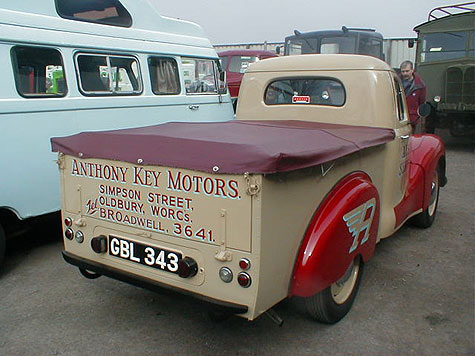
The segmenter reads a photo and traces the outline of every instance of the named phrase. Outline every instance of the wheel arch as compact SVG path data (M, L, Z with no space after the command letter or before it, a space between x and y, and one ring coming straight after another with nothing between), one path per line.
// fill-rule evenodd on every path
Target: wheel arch
M297 255L291 280L289 294L304 297L313 295L323 290L343 276L351 262L359 255L363 263L368 261L374 254L379 229L380 199L378 191L367 174L358 170L345 176L334 186L316 210L305 233L301 246ZM356 229L352 234L351 228ZM367 225L366 229L362 228Z

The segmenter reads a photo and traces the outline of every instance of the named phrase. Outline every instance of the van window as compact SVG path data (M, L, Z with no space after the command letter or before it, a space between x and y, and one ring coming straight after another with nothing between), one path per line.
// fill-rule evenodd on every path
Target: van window
M265 104L269 105L292 104L307 104L333 106L343 106L345 102L346 98L345 90L342 83L335 79L323 78L295 78L293 79L284 79L271 82L266 89L264 100Z
M32 97L36 98L66 96L67 89L63 66L63 61L60 53L57 49L25 46L16 46L12 48L11 53L15 79L17 91L21 96L30 98Z
M181 90L180 86L180 82L177 62L173 58L155 57L151 57L149 60L149 69L151 78L152 88L153 93L157 95L162 95L179 94Z
M86 95L136 95L140 94L142 90L142 86L138 62L136 58L129 56L120 56L88 54L81 54L76 56L76 61L81 92Z
M182 58L182 67L186 91L187 94L217 94L218 92L216 82L216 76L215 71L216 65L214 60L208 59L186 58Z
M132 26L132 18L130 14L120 2L119 0L90 0L86 1L70 0L56 0L56 9L59 15L64 18L73 20L97 23L115 26L128 27Z

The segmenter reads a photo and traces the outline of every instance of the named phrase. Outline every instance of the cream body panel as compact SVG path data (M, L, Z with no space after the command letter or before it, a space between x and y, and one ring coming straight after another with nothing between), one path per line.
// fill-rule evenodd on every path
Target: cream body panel
M304 73L290 70L271 72L279 59L265 61L251 68L244 78L236 117L241 120L302 120L341 124L390 128L395 130L395 140L386 144L362 150L332 162L302 170L268 175L251 175L250 181L260 187L257 193L249 195L246 175L224 175L154 166L139 166L127 163L105 160L81 160L68 156L62 161L63 199L63 214L86 225L73 227L80 228L86 234L86 241L82 244L65 239L65 249L75 255L197 294L228 302L247 306L249 311L241 316L252 320L288 296L292 274L301 244L312 218L322 202L340 180L352 172L362 171L368 174L380 194L381 212L378 241L396 231L394 207L403 200L407 184L407 144L411 129L406 115L399 119L392 71L383 67L378 60L368 59L370 68L355 70L347 59L343 70L316 70L304 67ZM171 173L219 180L236 183L237 195L232 188L227 190L234 198L166 189L168 185L161 181L158 187L136 186L129 177L123 182L112 182L111 185L143 192L140 201L151 192L191 199L190 224L195 232L197 227L213 231L214 241L201 241L195 238L177 237L170 232L175 221L164 221L159 230L130 225L85 214L88 201L97 199L98 190L103 181L72 174L72 160L126 168L129 173L137 166L161 174L159 180ZM195 258L200 268L197 277L182 279L168 272L157 271L132 262L94 253L89 246L90 238L98 234L112 235L177 252ZM345 84L347 99L342 108L317 105L265 105L263 101L266 85L276 78L318 76L336 78ZM243 256L252 262L248 272L253 282L249 288L241 288L235 279L240 271L238 263ZM235 277L231 283L221 281L218 274L220 267L229 267ZM145 206L143 216L152 220L157 217L149 215ZM291 60L284 59L287 66L292 64ZM273 61L268 65L263 63Z
M347 125L389 128L394 129L395 141L385 144L383 149L378 148L366 150L361 154L368 157L362 160L360 169L371 175L378 189L382 205L378 240L390 236L396 229L394 208L403 200L408 181L408 146L411 130L405 99L402 104L404 111L399 115L394 81L395 73L383 62L377 59L364 56L340 55L304 55L285 58L277 58L250 66L243 79L241 93L238 101L237 120L300 120ZM338 79L345 86L346 100L342 107L335 106L291 104L285 105L268 105L264 104L265 90L269 84L279 78L300 78L304 77L317 77Z
M170 231L164 232L131 225L87 213L88 201L98 199L98 209L104 208L98 198L100 186L105 180L72 175L72 161L76 161L128 168L139 167L124 162L90 159L86 160L65 156L62 171L63 191L63 217L73 217L73 229L83 231L86 240L81 244L73 240L64 239L65 250L77 256L197 294L224 301L248 306L249 310L243 317L254 319L288 295L292 272L300 245L313 215L324 197L341 178L357 169L360 164L360 152L336 161L324 178L320 166L304 170L267 176L255 175L250 178L260 186L259 192L251 197L246 192L245 175L215 175L155 166L144 167L151 171L180 171L203 176L239 181L240 199L225 199L212 196L192 196L192 225L217 230L215 242L206 242L171 235ZM194 278L183 279L172 273L153 269L127 260L93 252L90 246L91 238L100 235L113 236L179 253L193 258L198 262L199 272ZM251 261L251 268L248 272L253 281L249 288L241 288L235 280L240 270L238 265L239 259L245 257ZM220 281L218 272L221 267L228 267L233 271L234 279L228 284ZM150 188L138 187L132 184L128 176L127 182L114 185L133 192L150 192ZM231 255L231 261L219 261L216 256L223 249ZM182 191L177 196L188 197ZM225 210L226 222L221 221ZM156 219L147 213L145 218ZM141 193L142 201L147 196ZM223 230L226 235L223 243ZM165 223L164 228L170 229ZM112 208L116 212L121 210Z
M371 127L394 128L395 124L392 115L394 106L392 86L388 78L389 72L385 71L345 70L338 70L334 71L294 71L274 73L270 72L256 72L246 73L242 82L236 115L238 120L298 120ZM278 78L298 78L301 77L320 77L337 79L343 83L346 93L346 102L342 107L333 106L296 104L282 105L265 105L264 100L265 90L270 83Z

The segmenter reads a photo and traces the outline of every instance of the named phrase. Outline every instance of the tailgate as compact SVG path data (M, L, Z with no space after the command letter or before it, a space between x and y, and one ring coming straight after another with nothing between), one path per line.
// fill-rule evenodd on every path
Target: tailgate
M145 166L110 160L82 159L70 156L64 156L63 173L63 212L79 215L87 220L95 218L97 227L103 221L143 230L144 236L162 241L169 241L174 244L191 243L198 248L194 243L210 245L224 245L228 248L247 252L251 252L251 198L246 192L247 184L243 175L233 175L213 174L181 169L156 166Z

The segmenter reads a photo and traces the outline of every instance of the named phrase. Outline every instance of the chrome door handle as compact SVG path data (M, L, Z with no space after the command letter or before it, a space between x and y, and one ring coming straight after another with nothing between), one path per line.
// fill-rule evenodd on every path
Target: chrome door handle
M192 110L198 110L199 109L199 105L189 105L189 109Z
M399 137L402 139L407 139L411 136L409 135L403 135Z

